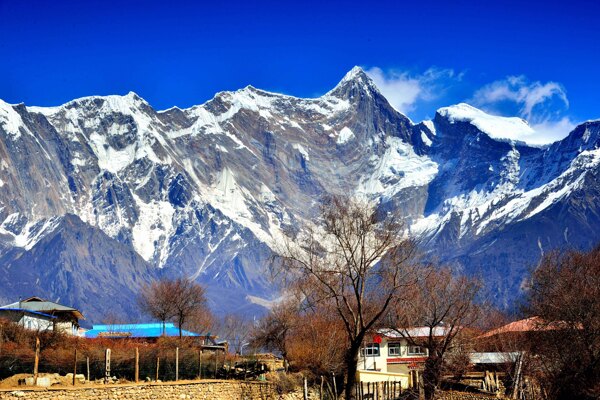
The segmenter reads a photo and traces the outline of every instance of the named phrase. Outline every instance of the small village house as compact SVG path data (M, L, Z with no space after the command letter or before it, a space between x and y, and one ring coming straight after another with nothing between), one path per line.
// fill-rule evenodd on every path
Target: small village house
M359 356L358 373L358 381L367 382L395 381L400 382L403 388L409 388L416 387L420 381L424 363L428 356L427 349L412 344L396 330L390 329L384 329L379 331L365 342ZM410 328L406 331L414 341L428 337L429 328L421 327ZM445 332L445 327L436 327L433 331L434 336L443 336Z
M75 336L79 334L79 321L84 319L82 313L77 309L42 299L38 297L32 297L0 307L0 318L7 319L20 325L29 330L42 331L46 331L51 330L64 333Z
M179 337L179 328L173 323L160 323L118 324L111 324L93 325L93 328L85 333L85 337L91 339L100 338L123 339L130 339L148 343L155 342L162 337ZM203 350L214 351L227 351L227 342L216 342L216 336L209 334L200 334L182 329L181 335L189 340L193 340L195 344Z

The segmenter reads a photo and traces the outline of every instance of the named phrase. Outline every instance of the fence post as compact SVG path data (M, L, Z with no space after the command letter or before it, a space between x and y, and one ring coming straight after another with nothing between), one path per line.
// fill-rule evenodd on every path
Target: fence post
M320 377L320 387L319 396L319 400L323 400L323 381L324 379L322 375Z
M337 385L335 377L335 374L332 370L332 375L334 391L334 398L337 399L338 397Z
M175 381L178 381L179 379L179 347L176 347L175 358L176 358L175 373Z
M108 384L110 376L111 366L111 350L112 349L108 348L105 351L105 371L104 384Z
M308 400L308 395L307 378L305 377L303 377L303 398L304 400Z
M87 381L89 384L90 380L90 368L89 357L86 357L87 374Z
M216 380L217 376L217 365L218 359L217 361L218 356L218 353L215 349L215 360L214 367L215 365L214 372L214 377Z
M200 350L199 353L199 374L198 374L200 381L202 378L202 350Z
M137 346L135 349L135 382L138 383L139 381L139 349Z
M39 337L36 337L35 348L34 369L34 385L37 385L38 373L39 362L40 346L40 342Z
M75 348L74 355L74 365L72 383L74 387L76 383L77 365L77 348Z
M159 373L160 361L160 357L157 356L156 366L156 370L155 381L158 382L159 378Z

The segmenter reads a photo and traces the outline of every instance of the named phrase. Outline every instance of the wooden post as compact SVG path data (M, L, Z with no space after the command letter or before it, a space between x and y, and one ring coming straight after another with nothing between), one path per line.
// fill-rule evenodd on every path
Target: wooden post
M74 365L72 383L74 387L76 383L77 365L77 348L75 348L74 355Z
M37 385L38 373L39 362L40 346L40 342L39 337L36 337L35 348L34 369L34 386Z
M245 358L243 362L244 362L244 381L246 380L247 376L248 359L249 358Z
M320 377L320 387L319 396L319 400L323 400L323 381L324 379L322 375Z
M175 370L175 381L178 381L179 379L179 347L176 347L175 356L176 361Z
M86 357L87 374L87 381L89 384L90 380L90 368L89 357Z
M218 359L217 361L218 355L218 354L216 350L215 351L215 355L214 376L215 380L217 377L217 365Z
M334 391L334 398L337 399L338 397L337 386L335 376L335 374L332 370L332 375Z
M156 366L156 370L155 381L158 382L159 378L159 373L160 361L160 357L157 356Z
M112 349L108 348L105 351L105 375L104 380L105 384L108 384L110 378L111 364L111 350Z
M304 400L308 400L308 395L307 378L305 377L303 377L303 398Z
M134 378L135 376L135 382L138 383L139 381L139 349L140 348L136 347L135 352L135 373Z
M199 379L202 379L202 350L200 350L199 353L199 375L198 373Z

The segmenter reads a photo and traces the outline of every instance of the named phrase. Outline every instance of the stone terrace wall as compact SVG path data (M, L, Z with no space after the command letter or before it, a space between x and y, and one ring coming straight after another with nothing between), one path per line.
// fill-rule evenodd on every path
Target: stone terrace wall
M478 400L495 399L499 398L498 396L490 395L475 393L470 393L450 391L437 391L436 394L436 400Z
M183 400L187 399L210 400L274 400L278 397L269 383L229 381L205 381L201 382L172 383L116 385L88 387L35 389L28 389L6 390L0 391L0 400L14 400L18 399L29 400Z

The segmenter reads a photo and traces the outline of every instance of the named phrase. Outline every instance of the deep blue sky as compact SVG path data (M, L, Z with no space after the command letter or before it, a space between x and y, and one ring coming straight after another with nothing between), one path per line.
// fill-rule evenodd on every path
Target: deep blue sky
M549 96L548 109L537 110L546 117L556 119L566 117L575 122L600 117L600 27L597 21L600 10L598 1L505 1L492 3L485 1L337 2L333 1L271 2L236 1L186 2L172 0L160 2L52 1L0 0L0 98L10 103L24 102L28 105L57 105L77 97L100 94L125 94L132 89L159 110L175 105L184 107L202 103L219 91L241 88L249 84L263 89L301 96L317 96L332 88L352 66L379 67L386 76L417 81L429 86L429 93L404 110L416 120L432 115L436 107L470 99L478 89L493 82L523 75L524 82L515 91L553 82L558 84L570 105L556 96ZM501 113L524 113L522 98L493 104L478 104ZM424 77L427 70L439 72L429 81Z

